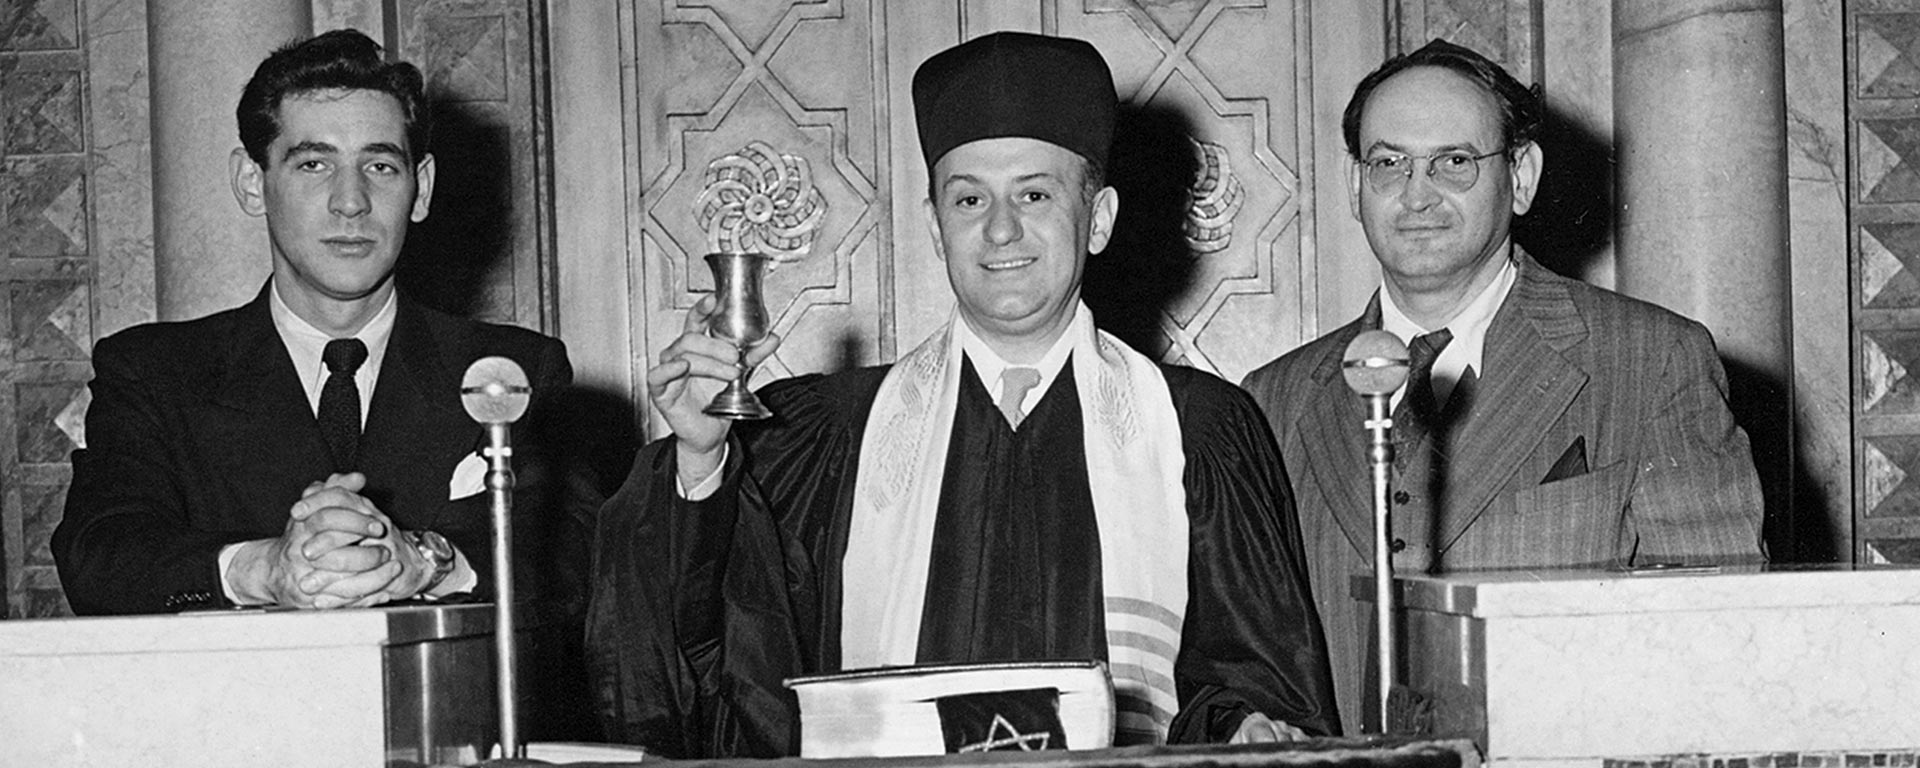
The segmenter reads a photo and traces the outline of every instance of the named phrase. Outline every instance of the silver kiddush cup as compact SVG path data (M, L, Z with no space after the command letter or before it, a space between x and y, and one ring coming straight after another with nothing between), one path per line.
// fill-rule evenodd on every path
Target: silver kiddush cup
M704 257L713 274L716 308L708 323L708 335L733 343L738 351L739 373L703 410L706 414L729 419L763 419L773 415L747 386L752 369L745 362L746 350L766 337L769 330L769 319L762 293L763 276L771 257L756 253L711 253Z

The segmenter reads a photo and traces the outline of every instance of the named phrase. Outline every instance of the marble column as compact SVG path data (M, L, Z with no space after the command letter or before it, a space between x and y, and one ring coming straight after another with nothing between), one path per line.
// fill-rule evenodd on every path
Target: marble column
M1625 293L1658 303L1702 322L1713 332L1728 370L1735 416L1749 433L1768 502L1770 535L1790 530L1786 516L1792 478L1792 308L1787 195L1782 6L1780 0L1615 0L1613 7L1614 118L1616 130L1617 286Z
M156 312L160 320L189 319L243 303L254 295L270 270L264 221L241 212L231 192L228 157L239 144L234 112L243 85L265 55L286 42L311 34L311 0L148 0L148 24L151 96L155 285Z

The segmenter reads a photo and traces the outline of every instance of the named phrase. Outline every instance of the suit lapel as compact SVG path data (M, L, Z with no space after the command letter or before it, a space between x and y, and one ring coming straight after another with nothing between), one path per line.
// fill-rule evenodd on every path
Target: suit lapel
M1454 485L1445 504L1440 551L1445 551L1490 507L1494 499L1531 455L1542 436L1562 416L1589 379L1588 373L1570 361L1565 351L1586 341L1587 326L1565 290L1526 254L1515 249L1520 271L1510 294L1489 328L1482 360L1488 375L1480 377L1465 429L1451 444L1449 479Z
M219 421L208 433L236 436L231 443L252 450L264 447L277 453L276 460L292 466L328 466L331 460L310 404L287 351L273 323L266 291L264 287L252 302L242 307L226 341L221 372L210 388L212 407L209 418ZM251 462L260 457L248 456Z
M1312 372L1312 402L1307 405L1301 425L1301 444L1307 447L1304 462L1347 539L1364 562L1371 563L1373 543L1372 485L1366 457L1366 440L1359 436L1367 415L1361 398L1350 390L1343 378L1341 364L1347 345L1364 330L1380 327L1377 296L1360 319L1332 333L1334 340Z
M444 483L454 470L454 461L445 458L461 456L475 448L480 430L460 406L458 391L464 368L455 369L443 339L437 338L426 314L401 296L395 325L377 381L359 451L361 469L369 474L370 491L377 485L391 495L404 488L445 495ZM444 504L424 504L424 499L400 507L433 510L436 519L412 521L409 527L433 527Z

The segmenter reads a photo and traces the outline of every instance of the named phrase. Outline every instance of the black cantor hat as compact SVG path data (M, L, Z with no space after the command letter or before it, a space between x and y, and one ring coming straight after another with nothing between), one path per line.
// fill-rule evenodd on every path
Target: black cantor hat
M1057 145L1105 166L1117 111L1117 98L1109 68L1094 46L1082 40L1017 32L995 32L942 51L925 61L914 74L912 89L919 139L928 170L951 149L982 138L1029 137Z

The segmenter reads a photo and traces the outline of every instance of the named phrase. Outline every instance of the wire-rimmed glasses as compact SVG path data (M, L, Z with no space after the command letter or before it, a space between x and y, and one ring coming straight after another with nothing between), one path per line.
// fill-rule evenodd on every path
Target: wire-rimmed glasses
M1480 174L1480 161L1503 154L1505 150L1499 150L1479 155L1463 150L1446 150L1419 157L1396 153L1376 155L1361 161L1369 187L1377 194L1388 195L1398 194L1412 177L1419 160L1427 161L1426 176L1438 187L1456 193L1467 192L1476 184Z

